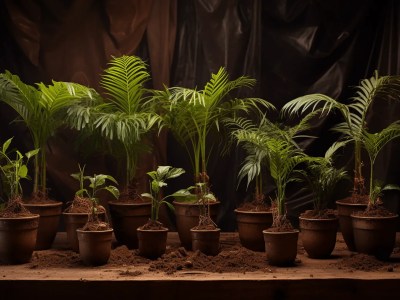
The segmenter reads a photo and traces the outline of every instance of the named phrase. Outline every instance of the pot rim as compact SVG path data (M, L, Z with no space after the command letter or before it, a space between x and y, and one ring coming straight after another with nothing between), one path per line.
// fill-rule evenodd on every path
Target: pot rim
M130 202L132 203L126 202L110 201L108 201L108 204L112 206L112 205L117 206L146 206L151 205L151 201L145 202L136 203Z
M195 229L191 228L190 231L193 232L220 232L221 230L220 228L210 229Z
M272 214L272 211L250 211L242 210L234 209L235 214L236 213L251 214Z
M316 221L322 222L326 222L338 220L338 219L337 215L336 217L328 218L310 218L298 216L299 220Z
M291 234L298 234L300 231L301 230L295 229L292 231L268 231L268 229L266 229L262 231L264 233L274 235Z
M38 214L34 214L30 216L13 217L0 217L1 222L2 221L13 220L25 220L36 219L40 217L40 215Z
M365 207L369 204L367 203L355 203L347 202L343 201L347 198L344 199L336 200L335 203L341 205L348 206Z
M88 233L93 234L91 233L95 234L99 234L109 232L113 232L113 228L109 228L111 229L101 230L91 231L79 229L76 229L77 232L85 234Z
M187 206L200 206L203 204L199 203L185 202L182 202L175 200L171 203L174 205ZM210 205L220 204L221 203L218 199L217 201L209 202L209 206Z
M168 232L169 230L168 228L162 229L142 229L138 228L135 230L142 232Z
M30 207L28 206L41 207L55 207L60 206L64 203L60 201L56 201L58 202L44 203L27 203L23 202L23 206L27 206Z
M351 218L367 220L378 220L380 219L385 220L390 219L394 219L398 218L398 216L400 215L396 214L392 216L360 216L352 214L351 213Z

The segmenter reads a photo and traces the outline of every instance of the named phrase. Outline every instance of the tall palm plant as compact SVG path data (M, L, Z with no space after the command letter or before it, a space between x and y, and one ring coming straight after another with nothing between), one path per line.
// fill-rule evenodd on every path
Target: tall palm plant
M249 88L254 86L256 80L243 76L230 80L227 72L222 66L217 73L213 74L202 90L179 87L166 88L162 91L154 91L154 103L160 103L162 108L163 122L180 144L184 146L188 155L192 165L197 198L200 202L205 200L205 195L211 195L209 190L209 178L207 172L207 163L210 150L213 146L212 142L207 139L211 131L220 129L223 125L223 120L228 117L232 117L239 112L243 112L247 113L253 109L258 110L260 106L267 107L272 106L267 102L258 98L232 98L232 93L241 88Z
M140 154L148 148L144 140L159 121L159 117L147 102L145 83L150 80L150 75L147 70L147 66L139 56L124 56L118 57L113 57L102 75L100 84L104 91L105 96L103 103L94 106L86 105L75 105L69 109L69 119L71 126L79 130L97 131L103 137L111 141L115 140L121 144L123 149L122 154L126 163L125 174L125 180L123 191L125 195L132 196L131 184L135 178ZM132 193L137 194L134 188Z
M361 151L364 146L364 132L367 127L367 113L372 103L377 100L398 100L400 97L400 76L379 76L377 72L370 78L361 80L360 85L356 87L356 95L350 99L350 104L344 104L326 95L320 94L312 94L303 96L295 99L287 103L282 110L287 113L294 114L302 113L308 110L320 109L322 114L327 114L334 109L338 110L345 121L337 125L334 129L344 134L344 139L348 139L354 143L354 183L352 196L355 198L366 194L364 179L362 172L362 166Z
M33 194L34 198L47 198L46 148L49 138L55 134L57 129L63 126L67 113L67 109L72 105L81 102L89 102L96 101L96 91L76 83L60 82L53 81L49 86L42 83L37 84L37 87L22 82L18 76L6 71L0 75L0 100L12 107L19 116L18 120L23 121L28 128L32 138L34 148L40 150L39 155L35 156L34 161L34 175Z

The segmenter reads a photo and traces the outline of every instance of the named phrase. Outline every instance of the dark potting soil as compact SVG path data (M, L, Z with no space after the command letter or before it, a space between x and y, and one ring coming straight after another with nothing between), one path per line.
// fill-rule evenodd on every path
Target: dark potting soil
M335 218L337 217L337 213L335 210L329 209L326 209L318 211L316 210L308 210L301 214L300 216L305 218L314 219L330 219Z
M395 214L384 207L380 206L374 206L372 207L368 207L366 210L362 211L355 212L354 215L360 216L363 217L390 217L395 216Z
M89 198L75 196L73 200L69 204L68 202L68 206L65 210L65 212L70 213L89 213L91 212L92 204ZM105 208L103 206L99 205L97 207L98 212L105 212Z
M167 274L172 274L182 272L188 273L205 272L224 273L228 272L239 273L244 273L257 271L269 273L272 272L279 272L279 268L269 266L265 252L257 252L249 250L243 247L237 242L233 242L228 244L221 244L221 250L219 254L215 256L207 256L197 251L189 251L177 245L167 246L167 250L165 254L156 260L151 260L140 256L137 249L131 250L124 246L114 246L111 252L110 258L107 264L96 268L115 268L120 269L120 275L127 276L140 276L143 272L143 268L137 271L131 268L137 266L145 266L149 272L155 272ZM396 258L388 261L381 261L372 256L354 253L347 256L336 258L334 262L324 265L323 269L327 269L351 272L355 271L380 272L384 271L391 272L396 269L400 269L400 262L398 258L400 253L399 247L396 247L393 253ZM50 250L34 251L31 262L25 265L33 269L66 268L82 268L82 269L93 268L83 264L80 259L79 254L70 250L56 249L48 249ZM297 258L294 268L298 266L306 267L306 263ZM299 246L299 254L304 255L304 250Z
M242 211L259 212L257 211L269 212L271 211L271 207L265 203L261 201L262 202L258 201L254 200L249 202L249 201L242 203L242 205L237 208L238 211Z

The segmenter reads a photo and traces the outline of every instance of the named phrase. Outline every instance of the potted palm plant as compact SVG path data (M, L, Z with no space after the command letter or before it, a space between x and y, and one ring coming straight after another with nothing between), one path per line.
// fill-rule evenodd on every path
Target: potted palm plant
M181 168L173 168L170 166L159 166L157 170L146 173L151 177L152 180L150 184L151 189L151 193L143 193L142 196L151 199L151 216L147 223L141 226L137 230L139 245L139 255L153 259L158 257L165 253L166 247L168 229L159 221L159 212L161 205L166 204L172 211L174 208L170 202L166 201L167 198L174 195L168 195L163 197L162 192L163 187L167 186L166 181L170 179L175 178L186 172Z
M80 101L94 100L96 93L92 90L84 86L74 83L58 82L54 81L49 86L41 83L36 87L23 83L18 76L7 72L0 74L0 90L1 100L13 108L30 132L33 143L33 147L40 150L38 155L34 159L33 191L32 195L29 199L25 199L24 204L29 210L40 215L39 227L36 248L37 250L50 248L57 232L62 208L62 202L53 200L48 197L47 180L47 164L46 160L48 149L50 139L64 123L68 107Z
M85 166L82 167L78 164L79 172L71 175L74 179L79 180L79 188L75 194L73 199L71 202L63 212L63 217L65 225L68 243L73 251L79 252L79 245L76 230L83 227L87 221L88 215L91 211L92 204L90 199L88 197L84 197L83 193L84 189L85 171ZM105 220L105 208L101 205L97 205L96 212L101 220Z
M117 184L117 181L112 176L103 174L95 175L91 176L85 176L82 178L86 181L90 181L88 187L78 191L78 195L84 195L91 200L91 208L87 221L83 227L76 230L79 243L79 253L82 260L85 264L92 265L101 265L106 264L110 256L112 241L112 235L113 231L108 222L103 221L99 218L98 211L98 193L103 190L110 192L117 199L119 195L119 189L113 185L105 186L107 180Z
M351 195L347 198L336 201L338 212L340 228L347 246L351 251L355 251L351 214L354 212L363 210L367 207L368 199L368 192L365 186L365 181L362 168L363 164L362 158L363 138L363 133L367 126L367 114L374 101L391 100L398 99L400 92L400 76L379 76L376 71L373 77L361 80L360 84L356 88L356 95L350 99L349 105L342 103L326 95L320 94L312 94L303 96L293 100L284 105L282 110L291 114L297 114L310 109L319 109L323 115L328 113L334 109L338 110L342 116L344 121L333 128L343 134L343 139L353 141L354 149L354 162L353 189Z
M374 255L380 259L388 259L392 252L395 244L396 234L396 230L398 215L391 212L379 204L381 204L380 198L385 190L400 190L399 186L392 184L385 185L380 181L375 179L374 172L374 167L376 159L382 148L388 143L396 138L400 137L400 121L396 121L380 131L375 133L370 133L363 129L362 141L368 155L370 164L369 189L369 200L366 210L355 212L351 214L354 236L355 249L359 252Z
M145 83L151 78L146 65L138 56L113 57L102 75L100 83L104 91L106 97L104 102L98 105L75 105L69 109L69 121L72 127L80 131L98 132L101 137L111 142L111 152L118 160L124 171L121 192L118 200L108 202L111 218L117 241L131 248L137 248L138 244L136 229L148 220L150 216L151 203L141 197L137 189L137 183L138 161L142 154L150 149L149 140L153 128L158 124L159 118L154 109L147 104Z
M0 162L1 178L4 188L7 192L8 196L8 200L5 207L0 210L0 262L10 264L17 264L29 262L35 247L39 220L39 215L30 213L22 204L22 193L21 180L29 178L27 165L30 158L36 156L39 150L33 150L28 152L24 155L15 149L15 158L11 157L11 153L8 153L12 138L5 141L0 150Z
M336 243L338 223L337 213L333 209L329 209L328 206L333 195L337 183L346 177L347 173L343 168L339 169L333 165L333 156L339 149L345 145L345 142L335 142L326 152L324 157L319 157L309 161L305 169L297 171L301 174L301 177L307 184L308 189L312 192L313 209L301 213L299 217L299 225L301 233L301 238L303 246L309 257L314 258L326 258L330 256L334 248Z
M234 80L229 80L227 72L224 68L220 68L218 72L211 75L211 79L206 83L203 90L178 87L166 88L162 91L154 91L153 102L161 106L163 122L174 137L185 149L192 164L194 184L192 190L183 192L181 197L176 193L176 199L173 203L175 207L176 224L180 240L183 246L188 249L192 248L192 241L190 229L196 226L212 228L211 231L219 232L214 222L218 209L219 202L210 190L209 179L207 171L207 160L213 143L207 139L210 133L219 129L222 125L222 120L227 117L231 117L239 111L246 112L252 109L257 109L259 105L266 105L264 100L256 98L229 98L233 92L243 87L251 87L255 84L255 80L242 76Z

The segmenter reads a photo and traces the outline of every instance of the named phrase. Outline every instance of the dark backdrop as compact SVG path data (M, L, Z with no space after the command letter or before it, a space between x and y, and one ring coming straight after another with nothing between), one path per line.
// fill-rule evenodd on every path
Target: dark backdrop
M267 99L279 108L289 100L308 93L323 93L345 102L353 95L352 86L357 85L362 78L370 77L376 68L380 75L399 74L400 2L393 0L268 0L166 0L84 1L38 0L34 1L0 0L0 71L7 69L17 74L27 83L48 82L52 79L77 82L98 88L99 75L112 55L139 55L149 63L153 87L160 88L162 84L201 87L220 66L226 67L232 79L243 74L257 79L258 83L252 94ZM240 149L234 149L221 159L217 147L212 152L209 171L214 192L223 204L218 222L223 230L234 230L235 226L233 209L242 202L246 194L245 186L240 185L237 190L236 175L243 157ZM76 171L76 164L81 158L72 145L77 136L74 132L63 130L49 142L49 178L50 194L65 202L70 201L76 186L69 174ZM170 136L164 135L157 143L152 155L146 158L142 164L141 174L158 163L189 168L180 148ZM376 163L376 176L387 182L399 184L399 143L395 142L385 148ZM29 135L21 124L8 124L16 116L6 106L0 105L0 140L15 136L16 145L23 150L30 149ZM321 138L301 141L310 154L322 154L336 137L328 129L339 120L338 115L316 121L313 131ZM371 130L379 128L400 117L399 103L379 103L371 109L369 116ZM289 190L288 208L290 216L296 217L299 212L310 206L308 194L297 192L298 187L291 186ZM113 173L112 161L98 153L87 160L90 169ZM386 194L386 205L398 212L398 193ZM352 173L352 158L350 151L340 158L340 162ZM337 189L336 198L345 197L351 185L343 184ZM187 175L183 180L170 185L171 190L190 184L191 177Z

